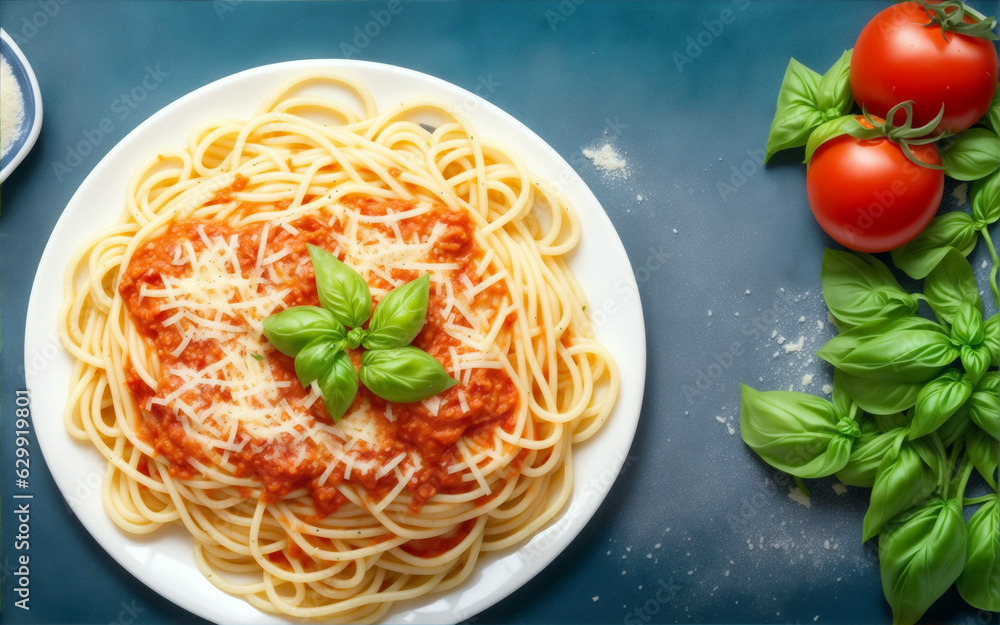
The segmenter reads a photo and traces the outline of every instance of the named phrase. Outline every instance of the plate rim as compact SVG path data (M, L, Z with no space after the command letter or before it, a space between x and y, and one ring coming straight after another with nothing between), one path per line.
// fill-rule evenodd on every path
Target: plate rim
M31 126L17 151L8 163L0 171L0 182L4 181L24 159L34 146L40 133L43 115L43 108L39 84L33 69L23 52L14 40L4 29L0 28L0 37L9 47L23 69L31 89L32 107L34 116Z
M646 376L646 336L639 291L635 288L634 299L617 307L620 314L623 308L634 343L626 354L605 345L615 356L621 371L628 356L628 368L638 373L629 383L630 396L623 409L625 379L609 422L621 411L627 412L617 418L626 427L616 433L618 454L597 480L580 483L579 472L574 473L574 493L569 503L556 519L512 551L481 557L472 578L447 593L432 593L417 600L396 603L382 620L429 623L457 622L495 605L513 592L525 585L562 553L590 521L609 493L623 466L633 442L641 410ZM626 273L623 277L635 284L635 276L625 248L606 211L580 176L551 145L514 117L490 102L453 83L419 71L400 66L368 61L341 59L304 59L256 66L218 78L177 98L140 123L116 144L89 173L71 197L45 245L30 291L25 332L24 357L27 389L32 387L28 383L29 359L47 339L51 342L51 330L41 322L53 316L38 313L45 287L41 284L52 271L65 269L57 264L58 259L70 254L56 250L77 209L69 210L82 202L115 161L127 153L132 144L174 115L182 115L189 103L234 86L245 80L274 72L279 77L259 91L266 93L298 72L319 68L358 74L356 78L372 90L374 98L380 109L386 107L366 73L399 73L432 89L475 101L478 107L466 115L477 129L482 128L475 118L486 115L501 125L511 125L541 154L521 155L525 161L540 160L559 166L570 173L570 195L582 196L587 206L588 219L597 219L605 233L601 245L614 244L613 252L625 261ZM164 587L138 558L116 542L141 543L142 551L159 541L132 537L112 525L118 540L110 543L99 526L110 523L98 497L96 503L106 523L72 505L69 477L52 469L52 464L46 463L59 491L87 532L115 562L143 584L175 605L201 617L218 622L229 622L234 616L222 606L193 605L188 594ZM513 582L478 598L462 598L489 567L506 570ZM93 463L103 463L103 458L89 445L82 445L67 435L59 420L58 432L37 437L44 459L58 448L57 439L73 447L82 447ZM283 623L290 619L259 611L244 600L219 590L195 569L200 581L221 599L234 599L249 609L256 618L240 622ZM610 427L607 423L595 438L574 447L574 458L584 449L596 444ZM100 220L88 233L76 237L76 246L106 222ZM523 560L526 549L529 556L519 570L509 558ZM193 125L179 129L184 133L178 139L185 140ZM458 605L448 606L447 598L455 598ZM67 392L63 388L58 394L65 399ZM443 601L436 611L428 608ZM202 115L199 119L203 121L215 115ZM422 97L426 94L414 93L411 97ZM581 204L574 200L574 211ZM576 275L581 284L587 282ZM61 281L57 288L61 297ZM479 107L488 113L478 113ZM189 544L191 538L183 532Z

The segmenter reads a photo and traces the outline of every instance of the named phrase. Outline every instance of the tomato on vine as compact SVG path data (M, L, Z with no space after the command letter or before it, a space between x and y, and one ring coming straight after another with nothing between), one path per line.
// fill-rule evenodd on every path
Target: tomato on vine
M932 139L923 138L939 121L939 116L920 128L912 128L908 118L911 102L906 102L888 110L891 119L898 110L907 120L901 127L871 116L847 116L820 126L812 135L807 146L807 195L813 214L824 231L844 246L858 251L871 253L888 251L912 240L930 223L938 209L943 195L944 179L940 154Z
M893 106L905 100L914 100L912 121L915 126L923 126L936 116L943 106L945 112L936 130L957 133L970 127L986 113L998 86L998 53L992 41L998 38L991 30L993 19L979 20L970 16L962 3L957 1L937 2L921 0L895 4L878 13L862 30L853 51L850 73L850 84L854 99L870 113L884 118ZM893 122L900 123L898 116Z

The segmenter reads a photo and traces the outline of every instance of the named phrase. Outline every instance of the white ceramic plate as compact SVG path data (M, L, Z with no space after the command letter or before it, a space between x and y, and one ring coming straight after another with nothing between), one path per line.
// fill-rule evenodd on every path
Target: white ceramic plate
M118 530L106 516L99 495L104 463L97 451L68 437L61 421L72 368L70 359L59 347L56 332L63 273L72 253L89 234L116 221L121 212L127 180L134 168L154 150L186 145L188 134L199 122L221 116L247 118L269 91L298 72L318 68L348 72L365 82L381 108L411 97L431 97L451 103L466 113L480 134L501 139L517 151L538 176L560 186L579 213L584 237L570 262L591 303L598 338L611 351L621 370L622 387L614 412L602 432L577 450L574 499L559 519L516 550L483 558L471 578L454 591L395 605L385 622L440 623L462 621L507 596L550 563L584 527L609 491L626 458L639 417L645 377L645 333L641 307L630 262L612 224L594 196L566 161L529 129L493 105L467 91L433 77L392 66L347 60L311 60L276 64L248 70L214 82L179 99L144 122L114 147L83 182L58 222L45 249L32 287L25 334L25 368L39 444L57 485L86 529L125 569L167 599L200 616L221 623L280 623L281 619L258 611L240 599L221 592L208 582L194 565L190 539L181 528L165 528L150 537L131 537Z
M21 92L24 111L24 117L17 136L8 152L0 160L0 182L4 181L24 158L34 145L40 131L42 120L42 104L40 91L35 74L21 50L9 36L7 32L0 29L0 53L9 65Z

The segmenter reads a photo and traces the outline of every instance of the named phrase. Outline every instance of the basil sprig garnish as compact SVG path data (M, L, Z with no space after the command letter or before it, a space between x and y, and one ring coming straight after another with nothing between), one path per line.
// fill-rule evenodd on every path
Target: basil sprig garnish
M296 375L304 388L317 383L330 417L336 422L346 413L356 396L360 380L374 394L388 401L406 403L426 399L457 384L437 359L409 343L417 336L425 324L428 307L430 279L426 274L387 293L372 310L372 293L363 277L332 254L310 244L308 249L313 265L320 306L295 306L269 316L263 322L263 334L278 351L293 358ZM362 346L367 350L362 354L360 370L356 370L346 350Z
M806 145L811 134L818 126L843 116L853 105L849 78L851 51L846 51L825 74L821 75L795 60L791 59L785 73L777 99L776 110L768 136L765 157L765 163L778 151Z

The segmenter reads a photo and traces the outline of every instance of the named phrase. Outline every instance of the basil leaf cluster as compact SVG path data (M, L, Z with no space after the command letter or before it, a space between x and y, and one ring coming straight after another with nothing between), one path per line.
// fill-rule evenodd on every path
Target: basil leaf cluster
M317 383L330 417L336 422L345 414L355 399L360 381L373 393L388 401L409 403L422 400L448 389L456 384L438 360L418 348L409 345L425 325L428 306L430 280L427 274L389 291L372 310L372 296L366 281L353 269L322 248L309 244L308 249L313 266L318 297L322 306L294 306L267 317L263 323L263 333L274 348L293 359L296 375L304 388ZM361 355L361 369L356 369L347 351L360 346L367 350Z
M986 316L975 273L966 258L982 233L995 264L990 277L995 302L997 257L987 230L1000 217L999 174L995 172L973 184L973 215L958 211L938 216L920 236L890 253L896 267L923 284L921 293L903 288L889 265L873 255L827 249L824 254L821 279L824 299L838 333L815 354L833 366L833 390L831 400L793 391L759 391L743 384L741 391L740 426L742 439L765 463L801 479L833 475L845 485L872 489L861 529L862 540L878 539L883 590L897 625L912 625L954 583L967 603L984 610L1000 609L1000 549L997 524L1000 441L1000 316ZM990 494L966 499L966 487L973 475ZM966 523L962 509L981 505Z
M778 94L776 110L768 135L765 157L765 163L778 151L806 145L812 132L822 124L836 120L849 111L853 103L849 78L851 51L845 51L840 58L825 74L821 75L794 59L790 60Z

